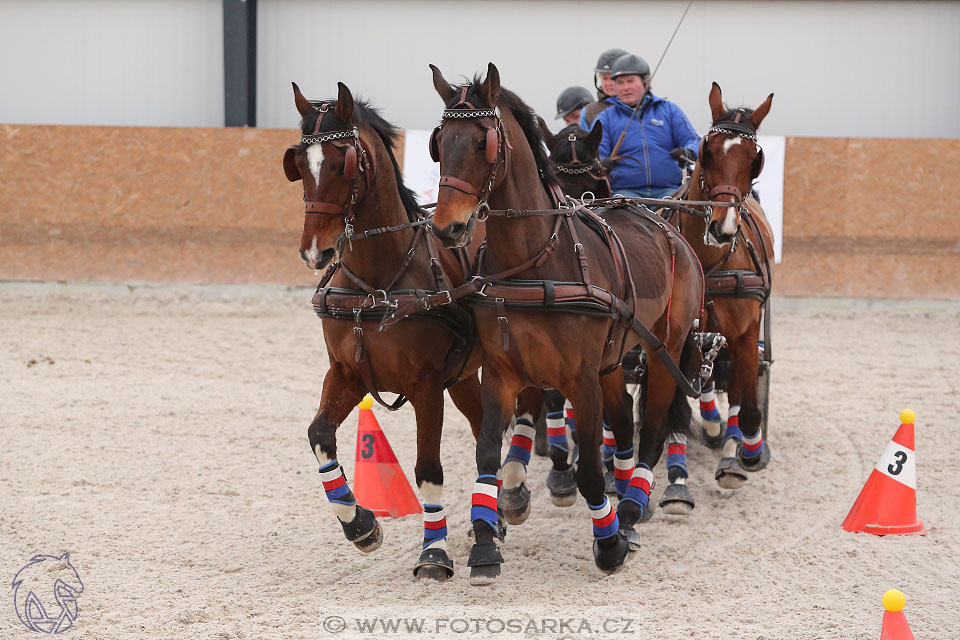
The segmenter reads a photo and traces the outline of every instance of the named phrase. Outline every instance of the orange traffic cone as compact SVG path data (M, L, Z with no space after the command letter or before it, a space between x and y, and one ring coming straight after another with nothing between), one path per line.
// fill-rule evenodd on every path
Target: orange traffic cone
M914 446L914 412L908 409L900 413L901 424L866 483L843 523L843 527L846 531L871 533L876 535L903 534L925 535L923 523L917 519L916 504L916 466Z
M905 595L900 591L892 588L883 595L882 602L885 609L883 619L880 640L915 640L912 632L902 611L905 605Z
M377 516L401 517L406 515L422 513L422 507L414 493L372 411L373 400L368 394L359 405L359 421L354 475L353 492L358 504L370 510Z

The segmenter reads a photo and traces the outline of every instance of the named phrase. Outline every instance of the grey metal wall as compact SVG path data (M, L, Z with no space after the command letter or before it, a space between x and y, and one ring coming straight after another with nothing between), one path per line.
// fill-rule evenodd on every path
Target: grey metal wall
M332 97L339 79L380 106L387 117L405 128L430 128L437 122L441 105L432 88L427 63L436 63L451 80L483 70L490 59L498 64L504 82L550 120L556 95L569 84L591 85L591 69L599 51L614 45L639 53L654 65L687 3L604 0L405 0L263 0L259 1L258 122L263 127L295 127L298 118L291 101L290 81L296 80L310 97ZM753 106L775 91L774 109L762 128L767 135L902 137L960 137L960 2L768 1L696 0L654 83L655 92L681 104L700 131L708 124L706 96L712 80L720 82L728 102ZM0 0L0 122L164 126L221 126L223 122L222 0Z
M223 35L221 0L0 0L0 123L171 126L220 126L224 125Z
M490 0L473 2L450 0L323 2L307 0L262 0L259 5L258 124L267 127L294 127L298 121L289 82L296 81L310 98L334 97L338 79L379 106L387 117L405 128L430 129L438 122L441 105L433 89L427 64L436 63L450 80L483 70L491 59L500 68L503 85L516 91L543 116L553 117L556 94L571 84L592 85L592 67L600 51L615 45L641 55L655 65L687 2ZM756 106L771 92L776 93L773 108L762 129L766 135L904 137L960 137L960 2L695 1L654 82L654 92L681 105L700 132L709 124L707 96L712 80L720 83L728 103Z

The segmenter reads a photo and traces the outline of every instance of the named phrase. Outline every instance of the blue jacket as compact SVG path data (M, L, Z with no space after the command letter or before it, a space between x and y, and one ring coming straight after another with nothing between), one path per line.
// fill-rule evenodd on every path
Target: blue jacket
M623 158L609 175L614 192L619 189L668 188L678 188L682 181L682 173L676 160L670 157L669 152L676 147L685 147L697 152L700 137L678 105L650 93L644 100L650 102L641 118L635 118L630 124L618 153ZM612 107L601 112L597 118L603 125L603 135L599 149L600 158L608 157L632 115L633 108L617 99Z

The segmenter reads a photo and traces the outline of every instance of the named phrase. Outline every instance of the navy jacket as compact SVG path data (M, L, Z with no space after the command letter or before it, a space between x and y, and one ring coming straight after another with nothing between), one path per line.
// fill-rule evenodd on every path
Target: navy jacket
M630 124L618 153L623 158L609 175L614 192L619 189L676 188L681 185L682 173L676 160L669 156L669 152L676 147L685 147L697 152L700 138L681 109L677 105L651 93L645 98L645 102L651 102L641 118L635 118ZM606 109L597 116L597 121L602 122L603 132L599 153L602 158L610 155L620 135L632 115L633 108L617 99L611 108Z

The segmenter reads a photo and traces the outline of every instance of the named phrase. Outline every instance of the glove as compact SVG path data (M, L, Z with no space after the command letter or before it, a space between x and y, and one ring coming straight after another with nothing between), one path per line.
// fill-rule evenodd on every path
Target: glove
M608 156L600 161L601 166L608 175L620 162L621 158L617 156Z
M685 147L677 147L670 151L669 155L677 161L679 166L683 168L688 164L695 164L697 159L696 153L690 149Z

